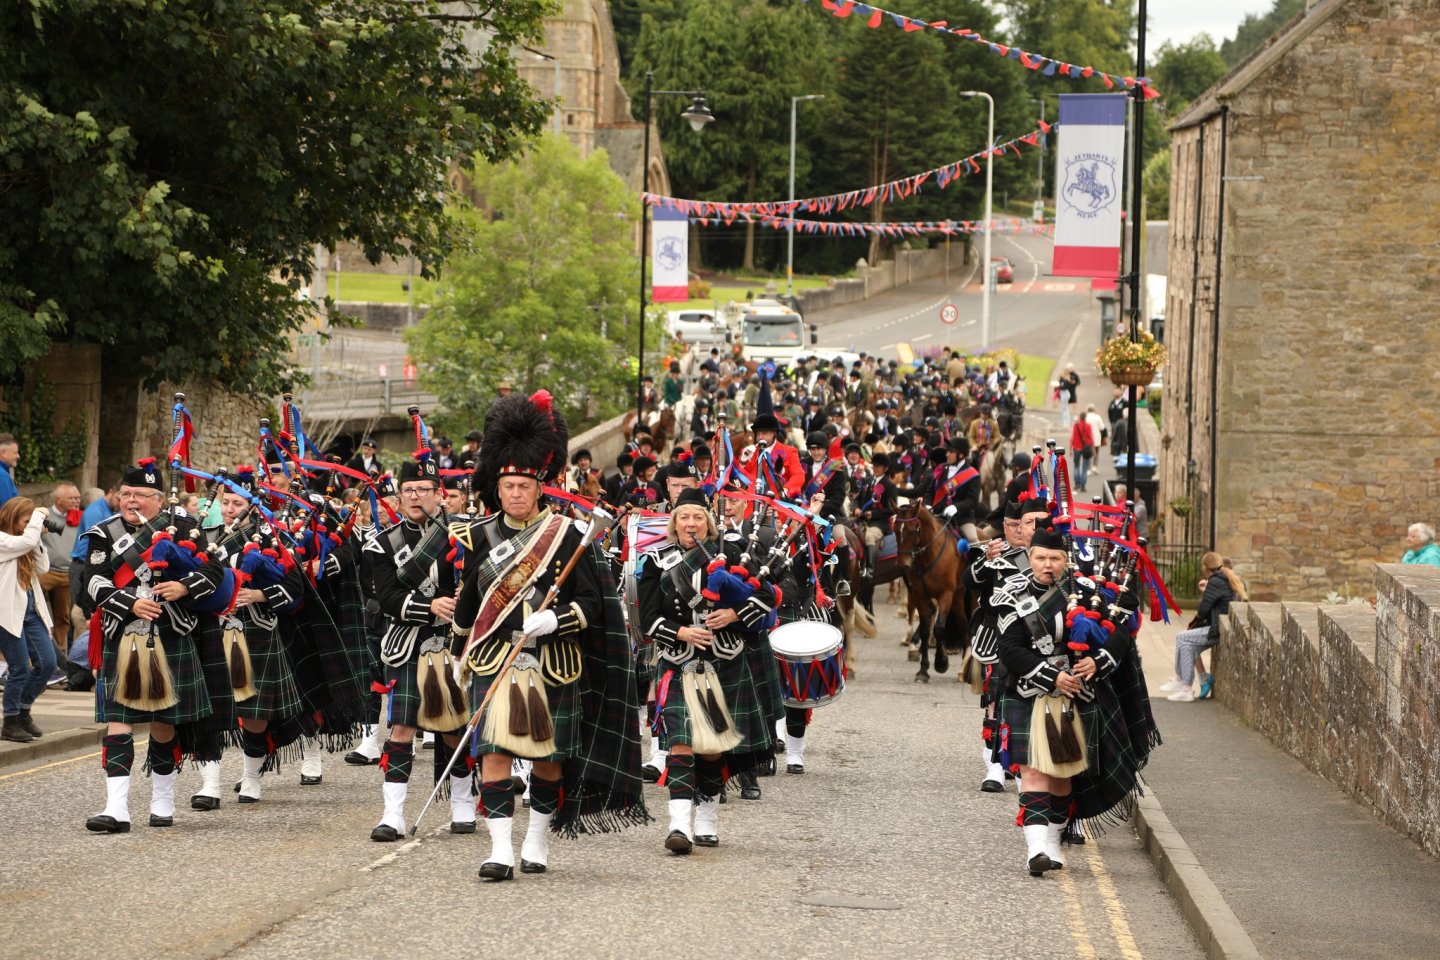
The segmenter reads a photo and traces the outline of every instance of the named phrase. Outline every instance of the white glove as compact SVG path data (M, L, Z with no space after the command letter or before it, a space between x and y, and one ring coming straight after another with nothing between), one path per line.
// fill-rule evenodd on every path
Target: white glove
M533 613L526 617L522 625L522 632L531 637L537 637L547 635L555 632L558 626L556 614L549 609Z
M958 511L956 505L950 504L942 512L943 517L947 519L953 518Z

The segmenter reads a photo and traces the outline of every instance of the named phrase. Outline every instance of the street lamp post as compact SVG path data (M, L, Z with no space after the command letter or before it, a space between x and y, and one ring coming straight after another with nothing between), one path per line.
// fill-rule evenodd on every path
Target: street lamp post
M1142 244L1140 218L1143 199L1141 176L1143 161L1144 88L1138 83L1134 85L1133 128L1133 157L1131 167L1132 198L1130 224L1131 253L1129 278L1131 289L1129 312L1129 335L1132 342L1139 340ZM1138 449L1137 400L1138 387L1128 387L1127 414L1126 488L1129 499L1138 501L1136 482L1136 461ZM1139 0L1137 28L1136 63L1136 77L1143 77L1145 73L1145 56L1147 0Z
M636 378L636 399L637 421L643 420L644 412L643 384L645 361L646 260L648 243L648 186L650 147L649 137L652 100L654 96L675 96L691 98L691 104L682 114L697 134L715 117L706 103L703 91L658 91L653 89L653 71L647 69L644 89L642 173L642 192L639 287L639 335Z
M991 332L991 249L993 186L993 157L995 104L992 96L984 91L962 91L960 95L966 97L983 97L988 104L986 183L984 215L983 266L981 345L982 351L988 349Z
M1037 153L1037 184L1036 199L1032 217L1035 222L1041 222L1043 218L1043 171L1045 151L1040 149ZM1039 98L1030 98L1029 103L1038 103L1040 108L1040 121L1043 129L1045 118L1045 102L1043 96Z
M792 207L788 212L789 222L787 226L787 295L793 295L793 264L794 214L796 150L797 102L824 99L824 95L791 96L788 198Z

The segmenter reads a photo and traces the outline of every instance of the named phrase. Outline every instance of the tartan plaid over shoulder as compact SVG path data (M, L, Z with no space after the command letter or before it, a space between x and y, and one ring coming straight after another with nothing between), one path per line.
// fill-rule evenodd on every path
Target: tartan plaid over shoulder
M611 562L599 545L592 545L580 562L593 563L600 588L603 617L588 626L581 639L584 663L579 683L581 729L578 754L564 763L564 800L552 824L553 831L572 838L583 833L606 833L649 823L652 819L644 803L635 661L626 627L619 583Z

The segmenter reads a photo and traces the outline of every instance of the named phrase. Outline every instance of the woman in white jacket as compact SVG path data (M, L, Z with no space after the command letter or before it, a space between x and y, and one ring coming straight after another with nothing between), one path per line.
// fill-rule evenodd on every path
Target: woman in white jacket
M45 687L56 666L56 651L50 639L51 617L39 580L49 567L48 554L40 542L47 510L25 497L15 497L0 506L0 650L9 666L3 697L3 726L0 737L7 741L28 742L43 734L31 718L31 707Z

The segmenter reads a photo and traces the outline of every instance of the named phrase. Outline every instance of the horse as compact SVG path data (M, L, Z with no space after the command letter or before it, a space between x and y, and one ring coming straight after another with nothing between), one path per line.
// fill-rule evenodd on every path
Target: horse
M922 503L911 501L898 507L894 519L897 541L897 557L914 605L921 615L912 646L918 648L920 666L915 677L916 682L930 682L928 640L935 638L935 670L942 673L948 669L949 646L963 648L963 639L958 643L947 643L953 637L965 638L968 627L968 595L963 578L964 560L957 549L955 535L949 526L941 523ZM946 637L938 636L943 625Z
M1010 478L1009 473L1010 464L1014 455L1015 443L1007 438L1002 438L1001 442L986 457L980 470L982 483L981 501L987 507L992 503L992 496L997 498L1003 495Z
M665 456L668 460L669 442L674 435L677 421L675 411L669 407L660 412L656 419L649 423L648 428L653 441L652 446L658 456Z
M848 525L836 524L832 529L842 538L848 550L838 572L837 579L847 580L851 585L851 593L835 598L841 618L846 672L851 675L855 674L853 640L856 633L872 638L877 635L876 625L872 615L863 604L857 603L857 591L861 583L860 574L863 546L860 539Z
M594 502L599 502L604 495L600 472L592 469L579 487L578 494Z

